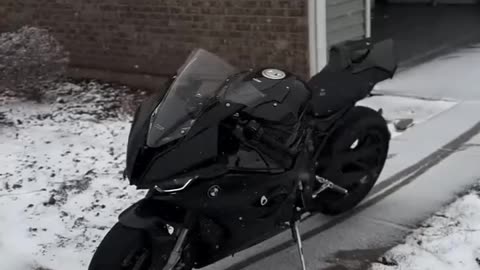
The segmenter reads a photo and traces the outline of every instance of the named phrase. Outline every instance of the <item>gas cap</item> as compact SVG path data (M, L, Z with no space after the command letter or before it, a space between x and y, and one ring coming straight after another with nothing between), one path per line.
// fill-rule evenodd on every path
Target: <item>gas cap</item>
M285 72L281 70L277 69L266 69L262 71L262 75L266 78L274 80L280 80L285 78L286 76Z

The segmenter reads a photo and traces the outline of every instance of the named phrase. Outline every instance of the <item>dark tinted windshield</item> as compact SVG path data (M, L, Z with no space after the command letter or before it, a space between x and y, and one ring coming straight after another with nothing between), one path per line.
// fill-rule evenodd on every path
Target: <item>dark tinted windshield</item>
M215 100L221 87L225 82L227 78L238 72L235 68L219 57L202 49L197 49L191 53L184 65L179 70L178 75L164 98L157 107L151 117L150 128L147 140L147 145L151 147L157 147L186 135L205 108Z

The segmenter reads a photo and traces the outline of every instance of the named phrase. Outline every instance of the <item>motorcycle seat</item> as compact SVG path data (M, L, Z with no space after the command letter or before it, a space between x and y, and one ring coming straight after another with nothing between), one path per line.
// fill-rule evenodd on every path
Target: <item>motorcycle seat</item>
M317 117L326 117L335 113L349 106L353 106L358 101L366 97L374 86L346 70L332 70L325 68L319 73L312 77L307 83L312 93L311 103L314 115Z

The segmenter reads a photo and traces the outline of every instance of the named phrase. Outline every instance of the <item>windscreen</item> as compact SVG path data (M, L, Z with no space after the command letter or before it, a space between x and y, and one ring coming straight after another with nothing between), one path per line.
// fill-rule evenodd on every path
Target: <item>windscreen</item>
M147 138L147 145L151 147L157 147L182 137L186 135L204 110L216 100L218 93L225 82L230 76L237 73L237 69L219 57L209 52L202 49L197 49L191 53L184 65L179 69L178 74L165 96L154 111L151 117L149 131Z
M258 89L252 82L253 81L244 78L248 72L244 72L243 74L238 74L230 79L228 84L220 91L219 95L219 99L225 102L231 102L240 104L250 106L254 104L259 100L265 97L265 94Z

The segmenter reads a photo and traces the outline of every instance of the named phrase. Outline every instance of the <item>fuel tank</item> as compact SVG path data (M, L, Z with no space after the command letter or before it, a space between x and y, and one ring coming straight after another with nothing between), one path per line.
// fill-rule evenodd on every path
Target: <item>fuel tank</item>
M294 75L288 72L278 69L268 68L253 71L244 78L245 83L250 83L263 94L263 97L248 105L244 111L253 117L262 120L266 123L286 125L294 125L298 123L309 99L311 98L311 93L306 86L304 82L299 79Z

